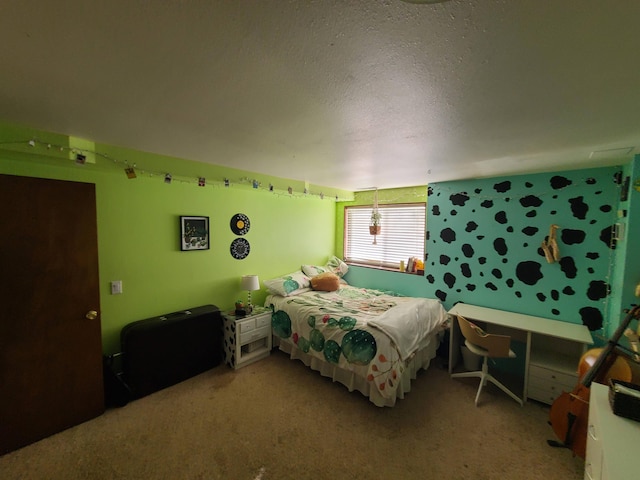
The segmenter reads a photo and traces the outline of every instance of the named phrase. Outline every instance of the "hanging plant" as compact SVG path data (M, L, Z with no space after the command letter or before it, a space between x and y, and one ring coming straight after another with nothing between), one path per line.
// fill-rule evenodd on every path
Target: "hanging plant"
M381 221L381 214L377 211L372 211L371 219L371 223L369 227L369 230L371 235L375 235L380 234L381 230L380 219Z
M374 236L373 244L377 244L376 239L376 235L380 234L381 230L381 219L382 217L378 209L378 192L376 188L374 195L374 204L371 215L371 219L369 229L369 233Z

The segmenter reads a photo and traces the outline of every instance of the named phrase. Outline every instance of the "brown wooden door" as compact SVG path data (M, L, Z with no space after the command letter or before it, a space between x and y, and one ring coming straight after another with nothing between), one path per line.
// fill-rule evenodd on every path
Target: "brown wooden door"
M91 184L4 175L0 176L0 455L97 416L104 411L98 269L95 186ZM91 310L98 313L97 318L89 319Z

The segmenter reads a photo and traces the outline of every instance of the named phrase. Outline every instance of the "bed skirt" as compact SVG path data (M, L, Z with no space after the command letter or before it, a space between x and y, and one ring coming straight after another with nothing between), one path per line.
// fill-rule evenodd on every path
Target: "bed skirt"
M274 336L274 347L289 355L292 360L296 359L301 361L308 367L324 376L342 384L347 387L349 391L357 390L366 397L375 405L379 407L393 407L398 399L403 399L405 394L411 390L411 381L416 379L417 373L420 369L427 369L435 356L440 340L439 334L435 334L428 346L416 353L409 362L403 373L394 395L388 398L383 397L377 389L370 387L370 383L363 377L305 353L290 342Z

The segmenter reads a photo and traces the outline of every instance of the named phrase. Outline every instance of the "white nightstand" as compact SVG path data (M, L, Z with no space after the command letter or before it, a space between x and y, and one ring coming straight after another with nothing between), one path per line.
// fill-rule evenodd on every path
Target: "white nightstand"
M235 369L237 369L263 358L267 357L270 353L272 346L271 319L271 310L260 307L254 307L253 312L247 316L237 317L233 312L223 313L224 321L224 346L226 363Z

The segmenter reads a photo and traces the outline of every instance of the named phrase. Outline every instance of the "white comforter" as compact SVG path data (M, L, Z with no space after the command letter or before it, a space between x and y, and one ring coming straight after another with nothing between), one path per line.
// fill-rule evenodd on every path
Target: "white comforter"
M311 291L293 296L268 295L264 304L273 310L272 327L274 336L309 355L352 372L366 379L386 398L394 394L399 378L412 354L438 339L438 335L446 321L446 312L438 300L400 296L392 293L343 285L338 291L332 292Z

